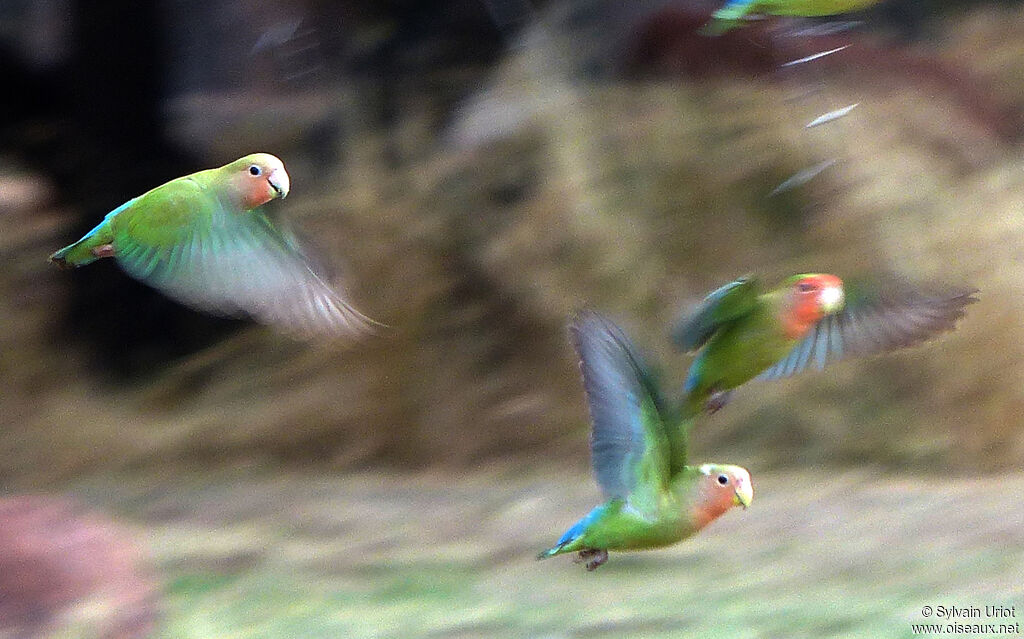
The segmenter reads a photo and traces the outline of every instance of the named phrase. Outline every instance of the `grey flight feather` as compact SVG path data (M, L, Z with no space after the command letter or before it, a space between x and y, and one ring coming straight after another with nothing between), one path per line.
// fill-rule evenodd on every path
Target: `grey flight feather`
M324 335L355 336L369 334L376 323L354 308L312 268L301 248L293 243L293 236L282 232L261 212L249 212L244 215L232 214L217 206L207 221L182 227L173 250L165 254L133 238L118 249L116 260L128 274L159 289L169 296L197 309L220 315L248 315L258 321L301 336Z
M665 438L663 421L653 425L645 421L643 406L645 402L653 405L658 420L662 420L664 403L643 359L621 328L595 312L586 311L579 314L570 324L571 339L578 356L592 421L591 449L593 468L597 481L607 498L625 498L633 491L641 474L650 473L657 482L665 483L668 473L668 444Z
M975 289L951 291L946 293L924 292L905 288L856 304L852 304L842 311L824 318L800 341L786 357L759 375L758 379L777 379L797 374L813 364L819 371L829 363L848 356L861 356L913 346L943 332L952 330L965 313L966 306L977 301Z

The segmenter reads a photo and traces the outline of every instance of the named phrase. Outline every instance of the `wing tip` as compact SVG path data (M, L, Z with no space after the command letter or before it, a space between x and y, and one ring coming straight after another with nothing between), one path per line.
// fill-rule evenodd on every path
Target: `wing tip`
M573 346L579 351L584 335L593 331L600 331L612 337L617 341L621 341L624 334L621 328L613 321L602 313L590 308L583 308L573 313L568 323L568 329Z
M252 313L251 316L260 323L283 332L297 339L309 340L326 338L351 342L358 342L377 336L383 331L395 328L367 316L339 297L333 296L325 307L319 307L310 312L279 313L275 306L270 306L261 313Z

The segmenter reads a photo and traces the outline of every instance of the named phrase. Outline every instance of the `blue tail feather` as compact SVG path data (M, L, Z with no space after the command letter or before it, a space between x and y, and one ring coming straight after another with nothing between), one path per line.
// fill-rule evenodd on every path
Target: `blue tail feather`
M560 553L563 548L582 536L594 520L604 513L607 505L602 505L595 508L567 530L553 547L539 554L537 558L542 559L553 556Z

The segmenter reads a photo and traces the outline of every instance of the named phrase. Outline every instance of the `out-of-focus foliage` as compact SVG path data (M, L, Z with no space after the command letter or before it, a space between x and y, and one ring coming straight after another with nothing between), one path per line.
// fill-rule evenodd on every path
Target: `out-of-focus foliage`
M597 490L576 473L536 473L524 479L520 468L494 474L393 477L379 473L323 478L295 475L260 477L245 473L198 474L186 480L91 481L72 488L82 498L125 513L144 526L166 579L164 619L158 636L176 639L369 637L395 639L410 637L737 637L914 637L910 624L931 621L920 614L924 605L1016 605L1019 622L1024 564L1024 503L1005 498L1024 488L1021 477L1004 478L996 491L992 481L911 478L883 473L798 471L754 480L758 496L750 510L730 512L688 543L653 552L617 554L595 574L563 557L537 563L532 557L596 499Z

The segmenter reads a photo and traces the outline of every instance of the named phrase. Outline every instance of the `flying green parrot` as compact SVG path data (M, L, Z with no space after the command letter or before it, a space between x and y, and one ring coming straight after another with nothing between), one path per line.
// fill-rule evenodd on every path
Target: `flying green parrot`
M965 313L965 306L976 301L974 289L927 293L904 286L887 293L864 294L846 303L842 279L830 274L799 274L788 278L773 290L763 291L757 278L743 277L712 292L689 314L681 318L672 331L672 339L681 351L700 351L690 368L685 385L687 415L695 415L706 409L710 413L724 406L731 390L754 378L777 379L801 372L812 362L819 370L830 362L846 356L876 353L915 345L945 331L952 330Z
M680 412L666 404L652 375L634 345L618 326L595 312L585 312L574 318L569 330L580 362L585 393L589 404L592 421L591 451L594 474L607 500L570 528L553 547L539 554L538 560L574 551L590 571L608 561L608 551L642 550L667 546L690 537L735 505L748 506L754 494L748 471L738 466L717 464L686 465L688 423L680 419Z
M112 256L129 275L194 308L217 315L249 315L256 320L299 335L325 334L352 337L367 333L375 323L346 302L311 266L309 256L291 231L274 223L259 207L275 198L283 198L289 193L289 177L281 160L271 154L255 153L218 168L201 171L165 183L129 201L107 214L101 223L76 242L55 252L49 259L61 267L79 267Z
M822 17L858 11L879 3L881 0L729 0L712 15L712 19L701 31L707 35L718 35L731 29L750 14L763 14L781 16Z

